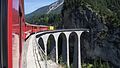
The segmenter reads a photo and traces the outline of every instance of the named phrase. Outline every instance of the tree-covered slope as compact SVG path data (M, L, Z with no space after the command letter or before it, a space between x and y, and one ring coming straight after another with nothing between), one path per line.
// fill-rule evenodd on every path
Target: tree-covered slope
M62 10L64 0L59 0L51 4L40 8L31 13L26 15L26 20L28 23L39 24L49 24L48 22L52 23L54 23L54 21L51 21L51 18L56 17L54 18L58 17L59 14L60 16L61 12L61 8ZM46 21L49 19L49 21L47 22ZM54 16L55 14L56 16ZM59 18L60 18L61 17L59 17ZM58 20L58 22L59 22L59 21Z

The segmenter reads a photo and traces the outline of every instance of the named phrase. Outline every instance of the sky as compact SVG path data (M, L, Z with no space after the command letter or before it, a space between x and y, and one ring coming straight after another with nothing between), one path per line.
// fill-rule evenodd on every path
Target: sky
M28 14L36 10L41 7L48 5L58 0L24 0L25 12L25 14Z

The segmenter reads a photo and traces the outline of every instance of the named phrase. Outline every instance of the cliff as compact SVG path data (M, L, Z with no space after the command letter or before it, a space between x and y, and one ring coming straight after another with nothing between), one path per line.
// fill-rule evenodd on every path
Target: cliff
M61 26L59 26L66 29L79 28L86 28L91 30L89 31L91 32L83 34L81 39L82 45L82 61L85 60L83 61L92 62L88 60L94 60L99 58L103 61L109 62L109 65L110 63L112 67L116 68L120 68L120 0L65 0L64 3L62 11L62 21L63 21Z

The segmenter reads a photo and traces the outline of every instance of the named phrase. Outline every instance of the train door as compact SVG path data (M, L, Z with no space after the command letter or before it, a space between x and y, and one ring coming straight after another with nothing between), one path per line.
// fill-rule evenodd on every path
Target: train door
M13 52L12 56L13 64L12 63L13 67L14 68L20 68L21 60L22 46L24 42L24 37L23 39L24 31L24 12L23 8L24 10L23 3L24 5L23 0L12 0L13 4L12 2L12 8L13 6L12 11L12 35L15 37L12 37L12 41L13 39L12 43L13 41L12 46L12 48L15 50L12 50L12 54Z

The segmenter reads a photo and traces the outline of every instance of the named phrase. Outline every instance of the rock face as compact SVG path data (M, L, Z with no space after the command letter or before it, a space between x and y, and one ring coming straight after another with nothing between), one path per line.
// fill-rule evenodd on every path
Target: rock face
M76 28L85 28L90 29L90 32L88 33L84 33L86 34L82 35L81 41L83 42L82 45L82 59L86 60L87 59L93 59L91 60L95 59L100 58L104 61L107 61L111 63L113 67L115 67L120 68L120 27L113 27L112 24L111 24L103 19L103 17L102 17L91 9L84 5L80 5L82 6L69 8L67 9L63 9L62 13L63 19L63 28L67 29Z

